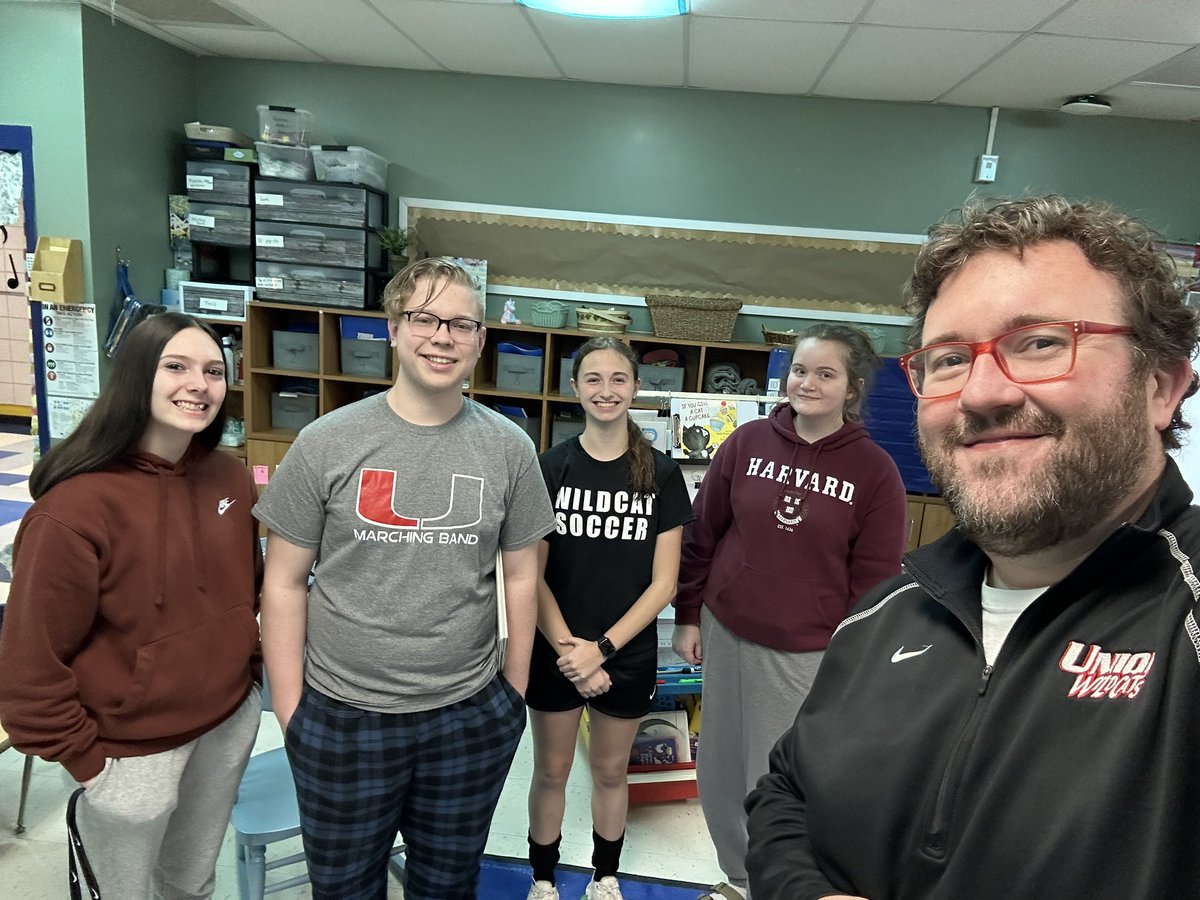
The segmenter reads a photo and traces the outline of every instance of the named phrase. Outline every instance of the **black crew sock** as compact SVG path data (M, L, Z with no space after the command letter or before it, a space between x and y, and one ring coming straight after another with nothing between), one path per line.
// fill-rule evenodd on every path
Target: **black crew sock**
M560 846L562 838L561 834L550 844L537 844L530 835L528 839L529 857L533 872L533 881L546 881L552 885L556 885L554 873L560 857Z
M620 857L624 839L624 831L618 839L611 841L604 839L593 829L593 849L592 861L594 872L593 880L598 881L607 876L616 876L619 867Z

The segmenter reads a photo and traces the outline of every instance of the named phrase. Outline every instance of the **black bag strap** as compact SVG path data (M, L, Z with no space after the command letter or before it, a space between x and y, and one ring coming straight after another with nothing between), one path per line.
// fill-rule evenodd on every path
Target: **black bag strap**
M76 809L78 798L85 792L85 788L81 787L71 794L68 804L66 815L68 833L69 869L69 884L71 900L102 900L98 884L89 862L78 831L76 819ZM87 895L83 890L86 886Z

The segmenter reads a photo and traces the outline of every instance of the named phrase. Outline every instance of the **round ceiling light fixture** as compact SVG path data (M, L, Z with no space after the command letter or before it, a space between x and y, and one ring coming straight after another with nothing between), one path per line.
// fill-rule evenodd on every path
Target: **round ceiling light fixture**
M1089 95L1074 96L1061 105L1060 111L1067 114L1083 116L1097 116L1106 115L1112 112L1112 107L1110 103L1096 95Z

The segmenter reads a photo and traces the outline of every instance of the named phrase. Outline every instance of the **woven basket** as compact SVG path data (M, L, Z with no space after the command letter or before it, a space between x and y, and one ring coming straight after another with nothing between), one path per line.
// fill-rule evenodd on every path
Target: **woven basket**
M655 335L659 337L706 341L725 342L731 339L738 312L742 305L741 301L729 298L684 297L665 295L646 295L646 305L650 310Z
M795 331L782 331L770 329L762 325L762 333L764 342L772 346L791 347L798 336Z
M568 305L560 301L551 300L534 303L532 307L533 313L532 324L537 327L560 328L566 324Z
M577 326L579 330L597 333L610 334L617 334L624 333L631 321L629 313L614 309L602 309L586 307L576 307Z

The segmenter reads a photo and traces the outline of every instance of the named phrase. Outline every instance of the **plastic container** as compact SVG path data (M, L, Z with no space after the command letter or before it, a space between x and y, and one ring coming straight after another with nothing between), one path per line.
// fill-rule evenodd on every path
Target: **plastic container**
M314 166L312 150L304 146L289 146L255 141L255 148L257 153L260 173L267 177L306 181L312 180L314 173Z
M257 105L256 109L259 117L259 138L263 141L279 144L306 146L306 138L314 117L308 110L290 107L269 105Z
M252 145L251 139L229 127L208 125L196 121L184 124L185 134L188 139L195 141L213 141L247 148Z
M361 184L383 191L386 185L387 160L363 147L342 145L317 145L312 148L316 179L320 181Z

